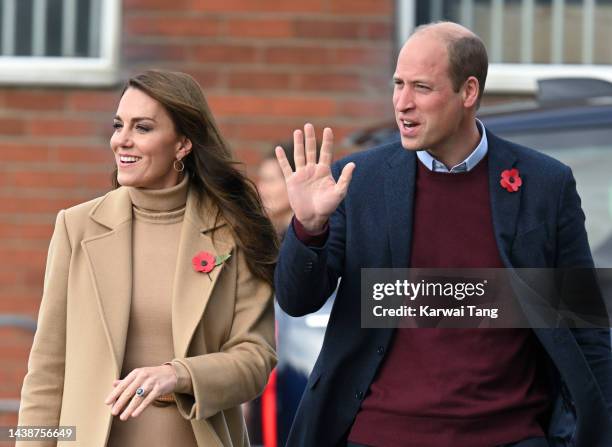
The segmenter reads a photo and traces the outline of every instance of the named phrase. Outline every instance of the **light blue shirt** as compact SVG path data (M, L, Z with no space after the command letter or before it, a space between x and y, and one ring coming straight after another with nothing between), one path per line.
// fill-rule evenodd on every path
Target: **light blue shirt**
M479 143L476 147L465 160L449 169L443 163L436 159L426 150L417 151L417 157L428 169L435 172L452 173L457 173L470 171L472 169L485 157L488 151L488 142L484 126L480 120L476 119L476 123L481 134L481 138Z

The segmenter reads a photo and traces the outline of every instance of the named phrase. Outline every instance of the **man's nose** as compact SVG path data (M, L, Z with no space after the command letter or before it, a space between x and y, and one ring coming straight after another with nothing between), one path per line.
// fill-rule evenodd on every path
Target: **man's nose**
M399 111L407 110L411 109L415 107L414 100L414 93L410 87L406 86L397 92L396 109Z

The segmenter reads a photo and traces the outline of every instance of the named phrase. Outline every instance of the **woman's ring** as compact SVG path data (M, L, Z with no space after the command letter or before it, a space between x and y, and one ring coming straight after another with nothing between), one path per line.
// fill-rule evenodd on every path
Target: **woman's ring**
M136 390L135 395L139 397L144 397L146 393L145 392L144 388L140 387Z

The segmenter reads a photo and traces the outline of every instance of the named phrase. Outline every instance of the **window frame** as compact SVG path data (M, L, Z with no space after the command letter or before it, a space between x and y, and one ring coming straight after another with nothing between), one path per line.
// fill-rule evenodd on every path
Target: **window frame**
M116 84L119 79L119 55L121 16L122 0L103 0L101 6L100 29L106 30L100 34L100 56L91 58L75 57L0 56L0 85L8 85L75 86L110 86Z

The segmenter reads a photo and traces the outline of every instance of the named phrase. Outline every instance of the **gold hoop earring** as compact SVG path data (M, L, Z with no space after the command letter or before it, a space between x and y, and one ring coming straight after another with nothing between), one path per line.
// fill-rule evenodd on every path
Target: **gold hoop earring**
M178 172L183 172L185 168L184 162L181 161L183 160L178 159L173 162L173 168Z

